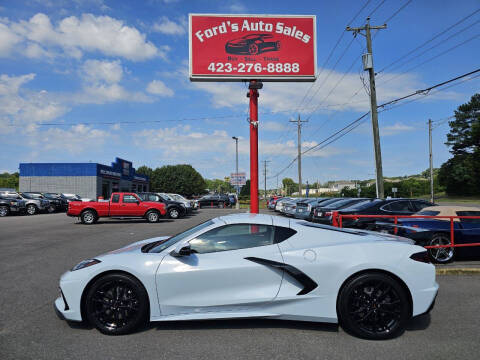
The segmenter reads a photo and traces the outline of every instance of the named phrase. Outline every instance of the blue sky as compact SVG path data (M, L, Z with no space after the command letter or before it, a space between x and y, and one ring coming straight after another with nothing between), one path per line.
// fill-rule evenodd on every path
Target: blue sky
M303 128L303 148L314 145L370 109L361 78L368 82L368 74L362 71L361 58L366 40L359 35L350 45L353 33L345 32L330 60L325 64L327 57L349 22L367 1L235 1L154 0L136 1L89 0L43 0L7 1L0 2L0 171L17 171L19 162L97 162L109 164L116 156L132 160L135 166L146 165L156 167L167 164L190 163L206 178L222 178L234 170L235 146L232 136L240 137L240 170L249 171L249 156L246 89L243 83L191 83L188 79L188 49L187 14L192 13L312 14L317 15L318 79L312 88L310 83L265 83L259 99L260 125L260 160L270 160L268 174L273 176L296 156L296 126L288 121L299 114L310 121ZM383 68L480 8L479 0L446 1L413 0L388 22L388 28L375 35L373 45L379 104L476 69L480 59L480 11L399 62L381 72ZM467 80L379 114L384 174L390 176L418 173L428 167L428 118L437 121L452 115L455 109L480 90L480 78ZM373 178L374 166L370 119L341 139L319 151L313 151L303 158L303 181ZM381 24L409 0L371 0L350 26L361 26L372 11L372 25ZM434 163L436 167L449 158L448 148L444 144L448 124L444 123L434 129ZM296 163L279 176L297 178ZM268 180L268 187L276 186L276 177Z

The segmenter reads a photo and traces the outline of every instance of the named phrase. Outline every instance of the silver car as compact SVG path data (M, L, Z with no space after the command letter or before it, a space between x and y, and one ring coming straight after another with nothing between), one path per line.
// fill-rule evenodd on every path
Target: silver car
M13 192L2 193L3 197L12 199L23 200L25 201L26 209L26 213L29 215L34 215L40 212L46 211L50 206L50 202L40 195L36 196L23 193Z

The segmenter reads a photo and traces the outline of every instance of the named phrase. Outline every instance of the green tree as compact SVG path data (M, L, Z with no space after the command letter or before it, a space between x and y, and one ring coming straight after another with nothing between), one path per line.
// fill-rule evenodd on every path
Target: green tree
M439 184L444 186L448 195L476 195L480 194L480 93L473 95L469 102L459 106L455 113L455 119L449 122L450 127L450 131L447 135L447 140L446 145L451 147L450 152L454 156L442 165L439 172Z
M293 192L298 191L298 184L297 184L290 178L284 178L282 181L283 188L285 189L286 193L286 195L291 195Z
M150 179L152 190L154 191L172 193L177 193L186 196L191 196L195 194L201 194L205 192L206 186L204 179L191 165L183 164L178 165L169 165L154 169Z
M230 183L220 179L213 179L211 180L207 179L205 180L206 184L206 188L212 191L219 193L230 193L235 192L235 188Z
M0 187L5 188L11 188L18 189L19 187L19 173L17 172L11 174L7 172L3 172L5 173L0 174Z
M149 177L150 187L151 189L151 181L153 174L153 169L145 165L144 165L142 166L141 166L135 170L137 174L139 174L144 175Z
M249 199L250 195L250 179L246 180L246 184L241 188L240 192L240 196L245 198L248 197Z

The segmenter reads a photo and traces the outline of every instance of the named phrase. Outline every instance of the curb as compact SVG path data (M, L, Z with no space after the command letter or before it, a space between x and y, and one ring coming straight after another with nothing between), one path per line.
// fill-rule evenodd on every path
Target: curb
M480 275L480 268L436 268L436 275Z

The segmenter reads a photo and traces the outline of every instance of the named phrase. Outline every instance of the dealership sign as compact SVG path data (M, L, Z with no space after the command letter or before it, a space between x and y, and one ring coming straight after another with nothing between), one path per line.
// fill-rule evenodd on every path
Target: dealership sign
M190 14L189 19L189 57L190 79L194 81L207 81L211 80L236 81L248 80L252 79L266 81L316 81L316 16L286 15L234 15Z
M246 184L246 173L242 172L243 173L231 173L230 178L230 184L234 186L242 186Z

